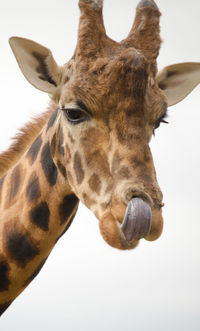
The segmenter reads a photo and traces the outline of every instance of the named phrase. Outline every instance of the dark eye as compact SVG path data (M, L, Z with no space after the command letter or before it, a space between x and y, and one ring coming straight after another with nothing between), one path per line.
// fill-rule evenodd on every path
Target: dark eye
M71 108L67 109L63 109L63 111L68 121L72 124L78 124L89 119L89 115L84 111L78 108Z
M164 113L157 121L154 126L153 133L154 135L155 133L155 131L160 125L162 123L168 124L170 122L166 121L167 115L167 113Z

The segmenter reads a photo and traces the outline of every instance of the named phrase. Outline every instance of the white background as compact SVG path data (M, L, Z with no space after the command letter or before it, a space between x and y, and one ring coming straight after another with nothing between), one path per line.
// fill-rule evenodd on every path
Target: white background
M169 108L169 125L162 125L151 144L159 182L164 194L165 207L164 212L165 225L162 238L152 243L142 240L138 248L128 252L122 252L111 248L104 242L99 233L97 221L91 212L81 205L78 213L70 229L57 244L40 274L9 308L0 319L0 330L41 331L59 330L80 331L122 330L127 331L180 331L200 331L200 206L199 202L200 170L199 130L200 122L200 86L179 105ZM0 90L1 95L0 118L0 150L5 149L10 143L9 138L14 135L17 129L33 115L44 110L48 102L48 96L30 86L21 73L7 42L8 38L13 35L23 36L34 40L51 48L58 63L63 64L72 56L76 42L79 12L78 1L50 0L0 0ZM196 0L156 0L162 13L161 24L161 32L163 43L159 60L159 67L178 62L189 61L200 61L199 23L200 2ZM108 36L119 41L127 35L131 27L137 2L133 0L105 0L104 15Z

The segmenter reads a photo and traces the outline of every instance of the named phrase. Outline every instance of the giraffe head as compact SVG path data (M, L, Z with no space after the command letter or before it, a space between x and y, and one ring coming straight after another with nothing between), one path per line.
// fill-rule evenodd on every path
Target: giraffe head
M123 249L130 249L135 247L140 239L155 240L160 236L163 227L162 208L163 204L161 191L158 185L149 143L154 130L163 122L166 115L167 107L180 101L199 83L199 75L200 67L199 63L193 64L189 63L170 66L158 73L156 60L160 49L159 21L160 13L158 8L153 0L141 0L137 6L136 15L133 26L127 38L119 43L112 40L107 36L104 28L102 12L103 0L78 0L81 12L77 47L71 60L66 64L62 66L57 65L50 50L30 40L14 37L10 38L10 44L23 73L30 83L39 89L48 93L53 101L57 105L57 109L52 116L51 123L54 134L52 135L53 159L63 176L63 183L68 182L72 190L85 205L92 210L99 220L100 230L103 237L111 246ZM188 84L183 83L187 76Z

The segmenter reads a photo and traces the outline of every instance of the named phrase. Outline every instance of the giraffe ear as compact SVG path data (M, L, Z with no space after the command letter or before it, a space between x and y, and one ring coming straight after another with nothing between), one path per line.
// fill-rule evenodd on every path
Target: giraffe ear
M200 82L200 63L180 63L165 67L162 71L158 72L157 76L156 78L159 86L164 92L167 98L168 102L168 106L171 106L179 102L185 98Z
M19 66L26 79L35 87L41 90L50 94L54 94L59 83L61 75L61 67L59 67L55 61L51 52L49 49L31 40L23 38L15 37L10 37L9 41L11 48L15 56Z

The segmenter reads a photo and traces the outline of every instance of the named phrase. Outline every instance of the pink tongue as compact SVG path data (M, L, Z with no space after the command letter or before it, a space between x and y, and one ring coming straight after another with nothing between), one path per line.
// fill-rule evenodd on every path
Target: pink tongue
M147 236L151 228L152 213L150 207L145 201L140 198L135 197L130 201L127 207L125 215L123 222L121 226L121 229L127 241L132 242L130 241L138 240Z

